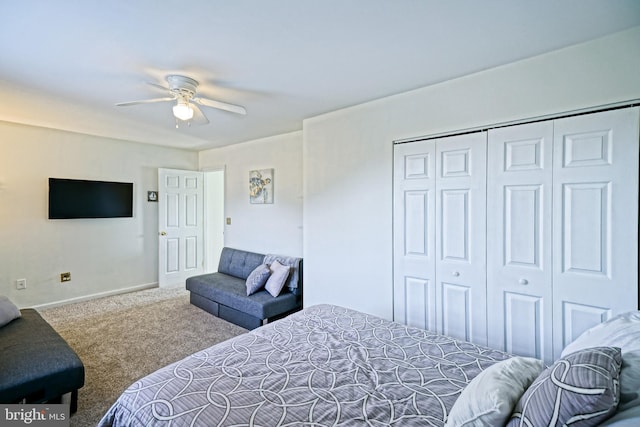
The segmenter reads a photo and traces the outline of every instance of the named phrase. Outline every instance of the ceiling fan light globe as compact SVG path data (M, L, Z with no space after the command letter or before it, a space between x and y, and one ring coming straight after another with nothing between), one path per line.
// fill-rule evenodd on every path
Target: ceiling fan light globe
M192 107L187 103L177 103L173 108L173 113L176 118L180 120L186 121L192 119L194 115L194 111Z

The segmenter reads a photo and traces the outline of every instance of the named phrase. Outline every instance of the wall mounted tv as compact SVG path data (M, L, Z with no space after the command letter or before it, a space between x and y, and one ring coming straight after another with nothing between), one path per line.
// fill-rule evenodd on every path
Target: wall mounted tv
M49 219L99 218L108 218L133 217L133 183L98 181L67 179L49 178Z

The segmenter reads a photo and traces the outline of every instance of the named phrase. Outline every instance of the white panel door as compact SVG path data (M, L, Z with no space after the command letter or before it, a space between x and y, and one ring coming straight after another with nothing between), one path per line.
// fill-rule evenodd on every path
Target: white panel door
M394 148L394 320L408 325L436 331L435 280L435 141L429 140L397 145Z
M479 344L487 344L486 301L486 132L436 139L436 299L438 332Z
M557 357L564 347L586 329L619 313L638 309L638 148L639 134L638 107L560 119L554 122L554 170L553 174L554 198L554 234L553 239L554 261L553 273L554 323L554 353Z
M553 121L549 121L501 128L489 131L488 141L487 230L487 276L488 346L514 354L542 359L547 363L552 362L553 356L552 342L552 257L551 248L552 226L552 187Z
M159 205L159 287L183 284L188 277L202 273L204 261L203 244L203 172L168 169L158 169Z

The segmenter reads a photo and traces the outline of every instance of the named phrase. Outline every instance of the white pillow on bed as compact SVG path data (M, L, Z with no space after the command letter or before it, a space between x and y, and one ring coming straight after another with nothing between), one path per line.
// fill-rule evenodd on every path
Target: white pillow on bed
M507 422L516 404L524 392L529 386L540 374L544 369L544 365L541 360L525 357L513 357L492 365L479 374L463 389L461 394L455 402L447 418L445 427L496 426L502 426Z
M623 361L620 376L620 385L621 393L620 398L619 411L640 405L640 311L632 311L614 317L587 330L563 349L561 357L582 349L601 346L620 347Z

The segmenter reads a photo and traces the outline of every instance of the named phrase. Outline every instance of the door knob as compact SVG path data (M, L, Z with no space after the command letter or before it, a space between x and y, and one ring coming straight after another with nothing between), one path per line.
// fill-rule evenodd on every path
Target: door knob
M453 271L452 274L452 276L456 277L460 276L460 273L457 271Z
M166 236L168 234L164 231L161 231L159 234L162 236Z
M528 280L527 280L523 278L522 278L518 280L519 284L526 285L528 284Z

